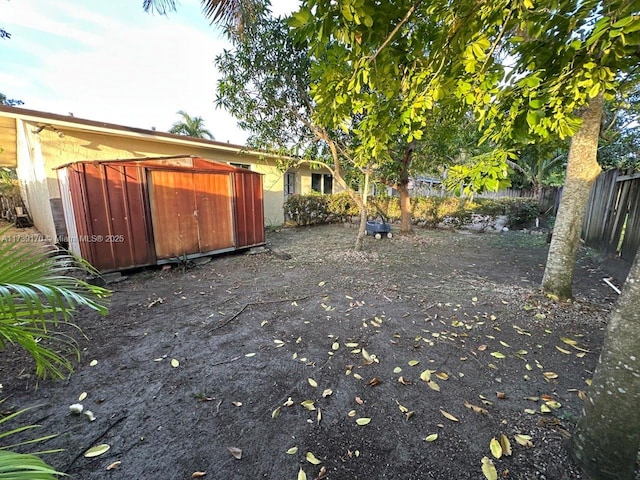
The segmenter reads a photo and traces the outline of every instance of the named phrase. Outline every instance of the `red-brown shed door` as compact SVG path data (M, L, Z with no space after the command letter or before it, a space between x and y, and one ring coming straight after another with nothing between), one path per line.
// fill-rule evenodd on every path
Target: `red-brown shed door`
M234 247L233 234L229 175L224 174L183 172L162 170L150 170L150 198L156 255L158 259L164 259L207 252Z

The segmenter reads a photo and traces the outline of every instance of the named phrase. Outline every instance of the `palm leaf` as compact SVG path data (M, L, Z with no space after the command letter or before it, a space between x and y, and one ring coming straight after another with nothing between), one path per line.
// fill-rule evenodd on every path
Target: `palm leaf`
M0 480L55 480L57 475L66 475L57 471L48 465L37 456L30 454L24 454L3 450L0 453Z
M70 336L58 331L59 322L63 322L67 325L77 328L71 321L73 315L79 307L85 307L104 315L108 312L103 300L111 293L103 288L92 285L72 275L73 273L86 272L87 266L69 254L55 254L51 251L36 249L33 245L8 243L0 247L0 348L5 348L9 344L18 344L32 356L36 365L36 374L41 377L63 378L66 372L72 372L72 364L66 356L53 349L52 345L61 345L68 350L78 352L75 341Z

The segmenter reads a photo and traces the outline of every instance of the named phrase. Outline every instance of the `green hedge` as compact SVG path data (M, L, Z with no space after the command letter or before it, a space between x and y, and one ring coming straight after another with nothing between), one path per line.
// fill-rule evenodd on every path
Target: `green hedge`
M525 198L479 199L473 202L455 197L411 197L412 223L433 227L447 219L452 226L459 226L470 222L472 213L491 216L506 215L512 228L518 228L533 220L538 214L538 203L533 199ZM286 219L298 225L308 225L324 223L347 221L359 216L359 208L347 193L324 195L315 193L307 195L292 195L284 204ZM389 222L398 222L401 217L399 198L383 196L370 197L368 205L368 216L373 219L381 215Z

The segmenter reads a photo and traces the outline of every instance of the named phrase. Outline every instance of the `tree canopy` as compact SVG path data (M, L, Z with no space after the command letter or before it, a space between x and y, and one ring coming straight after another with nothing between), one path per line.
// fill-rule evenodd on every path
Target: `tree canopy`
M171 133L199 138L203 138L214 139L213 134L204 127L204 118L197 116L198 117L193 117L181 110L177 112L182 118L182 119L174 123L168 131Z

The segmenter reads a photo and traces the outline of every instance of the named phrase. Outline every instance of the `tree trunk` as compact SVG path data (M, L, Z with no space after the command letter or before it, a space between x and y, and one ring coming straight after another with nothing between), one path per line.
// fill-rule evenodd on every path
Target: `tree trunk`
M361 193L360 198L361 202L359 202L360 210L360 222L358 234L356 238L355 246L354 247L356 251L360 251L364 250L364 239L366 235L366 224L368 217L367 208L367 204L369 185L369 179L370 175L369 168L365 171L364 180L364 187Z
M638 254L627 279L615 309L611 315L607 328L605 341L591 385L588 390L583 414L569 443L569 451L592 480L631 480L635 477L634 472L640 444L640 352L638 348L640 344L640 264L640 254Z
M542 283L542 289L563 299L571 298L573 277L577 252L579 247L582 225L591 188L601 170L597 162L597 151L603 105L603 98L601 94L591 100L590 104L582 114L583 124L572 139L569 154L565 184L552 238Z
M401 213L401 233L406 234L412 233L412 225L411 221L412 217L410 195L409 196L408 184L397 184L397 190L399 194L399 198Z

